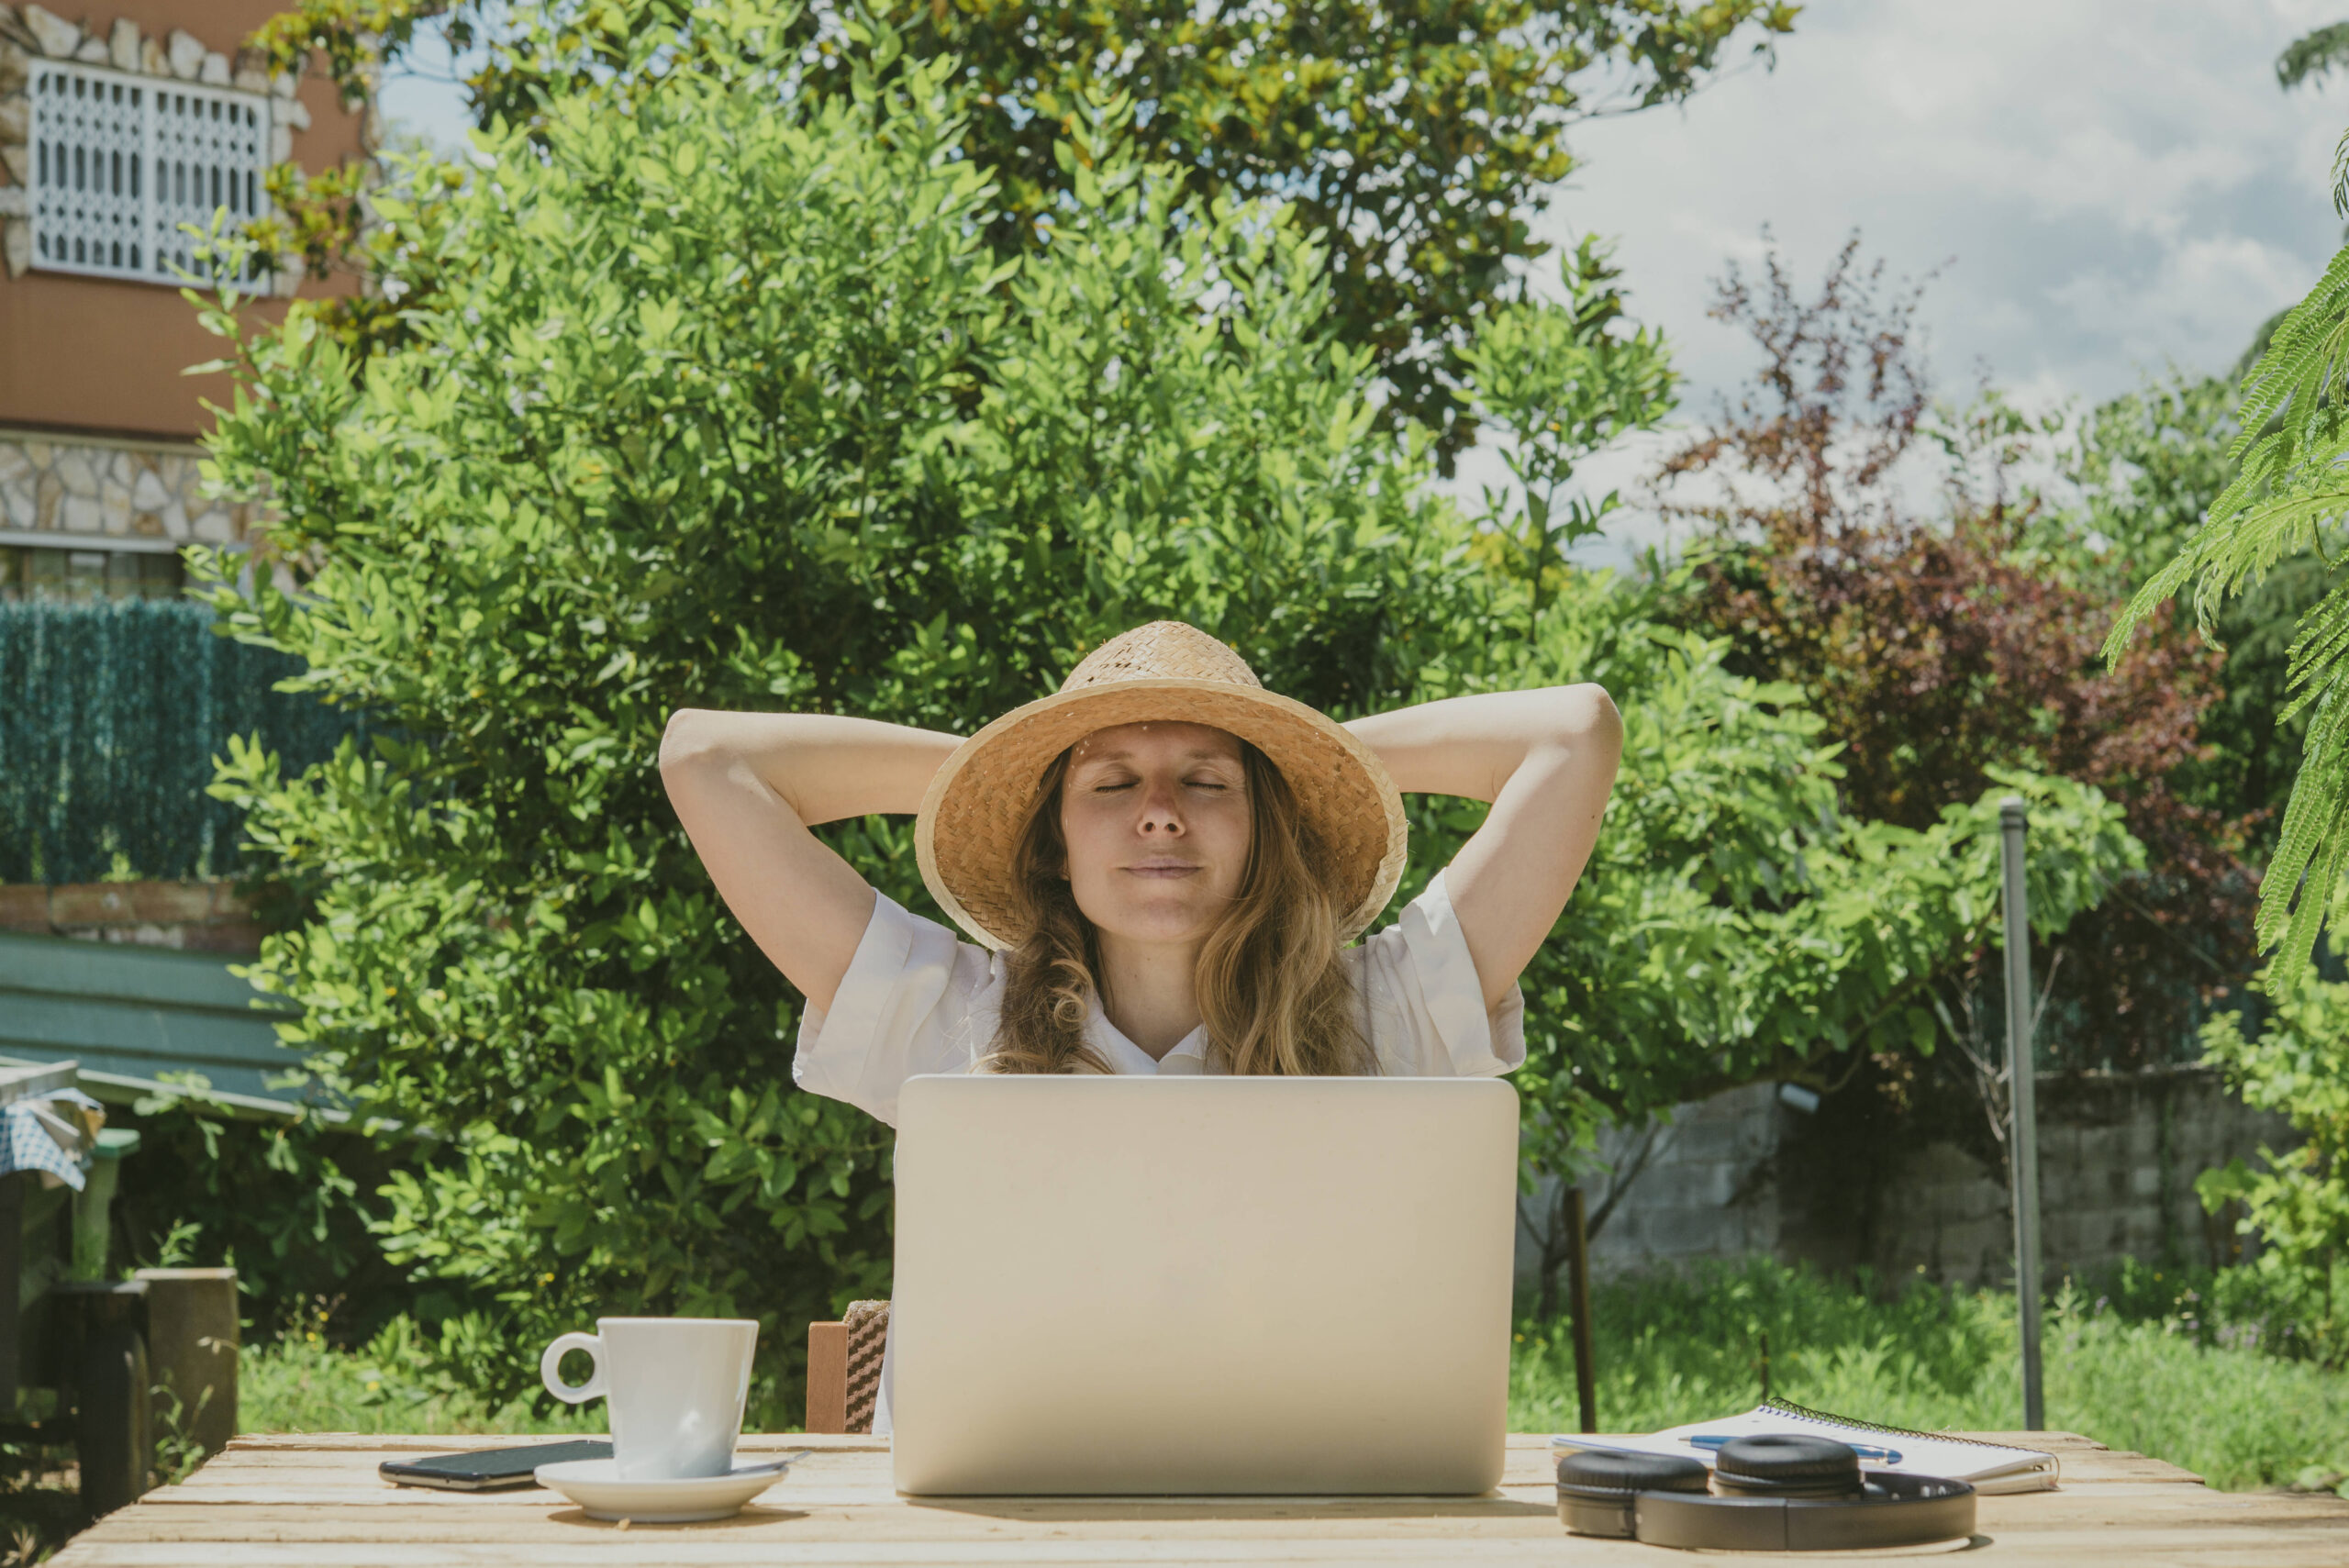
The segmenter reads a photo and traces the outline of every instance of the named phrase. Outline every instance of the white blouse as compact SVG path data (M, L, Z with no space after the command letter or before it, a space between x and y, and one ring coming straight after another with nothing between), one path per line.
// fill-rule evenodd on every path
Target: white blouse
M996 1030L1007 966L1004 955L962 940L944 926L913 915L877 891L873 914L829 1009L806 1007L792 1070L798 1087L854 1105L893 1127L901 1086L914 1074L980 1072ZM1514 984L1499 1008L1487 1015L1475 965L1440 873L1391 926L1341 952L1365 1004L1367 1031L1379 1073L1387 1076L1493 1076L1522 1065L1525 1056L1522 989ZM1086 1041L1119 1074L1198 1075L1224 1071L1208 1057L1205 1028L1197 1029L1156 1062L1109 1022L1096 997L1085 1027ZM885 1342L872 1435L891 1434L894 1338Z
M874 912L829 1010L807 1006L800 1028L792 1074L799 1087L854 1105L893 1127L901 1086L913 1074L979 1072L996 1032L1007 961L876 893ZM1524 1062L1523 998L1519 986L1488 1016L1475 965L1440 873L1392 925L1341 953L1365 1002L1366 1029L1378 1071L1386 1076L1491 1076L1509 1072ZM1111 1024L1095 998L1086 1026L1086 1041L1119 1074L1197 1075L1224 1071L1208 1053L1204 1025L1155 1062Z

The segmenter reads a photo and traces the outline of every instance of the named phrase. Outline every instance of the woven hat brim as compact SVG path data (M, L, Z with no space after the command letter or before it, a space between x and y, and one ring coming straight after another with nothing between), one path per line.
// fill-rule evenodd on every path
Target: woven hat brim
M1220 680L1144 677L1057 693L1005 714L963 741L934 775L917 818L916 845L918 868L933 898L963 929L991 950L1014 947L1026 937L1010 894L1016 842L1044 771L1061 752L1096 730L1138 722L1192 722L1223 729L1253 744L1280 770L1330 859L1342 941L1359 935L1386 905L1401 877L1407 849L1407 823L1397 787L1378 757L1354 735L1313 708L1280 695Z

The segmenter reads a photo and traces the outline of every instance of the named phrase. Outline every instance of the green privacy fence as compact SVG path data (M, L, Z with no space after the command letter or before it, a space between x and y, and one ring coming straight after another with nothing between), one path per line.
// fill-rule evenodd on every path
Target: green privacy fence
M0 604L0 882L63 884L98 880L117 870L158 880L229 874L234 868L239 814L205 793L230 734L257 735L295 771L331 753L340 738L361 728L352 718L311 698L272 689L301 666L292 657L216 636L209 608L191 602L127 600L92 603L25 602Z

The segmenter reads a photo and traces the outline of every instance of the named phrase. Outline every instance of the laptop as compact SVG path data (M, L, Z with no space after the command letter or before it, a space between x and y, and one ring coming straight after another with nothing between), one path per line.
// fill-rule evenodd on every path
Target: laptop
M917 1495L1475 1495L1497 1485L1505 1457L1518 1134L1518 1096L1497 1079L916 1076L902 1091L896 1159L896 1266L891 1311L894 1475L898 1491Z

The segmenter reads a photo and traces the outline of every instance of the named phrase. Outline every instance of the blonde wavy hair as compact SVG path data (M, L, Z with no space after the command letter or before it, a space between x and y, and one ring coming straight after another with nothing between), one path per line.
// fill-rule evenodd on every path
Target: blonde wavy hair
M1344 1075L1373 1072L1371 1052L1357 1018L1354 988L1341 957L1337 902L1315 868L1329 862L1285 778L1257 747L1240 742L1252 825L1249 853L1233 904L1208 936L1197 963L1196 992L1214 1061L1238 1075ZM1083 1038L1090 993L1098 988L1099 955L1097 930L1078 908L1065 876L1067 852L1059 809L1071 753L1063 751L1043 773L1014 852L1013 894L1030 935L1010 953L998 1030L986 1065L1005 1073L1108 1073L1110 1069Z

